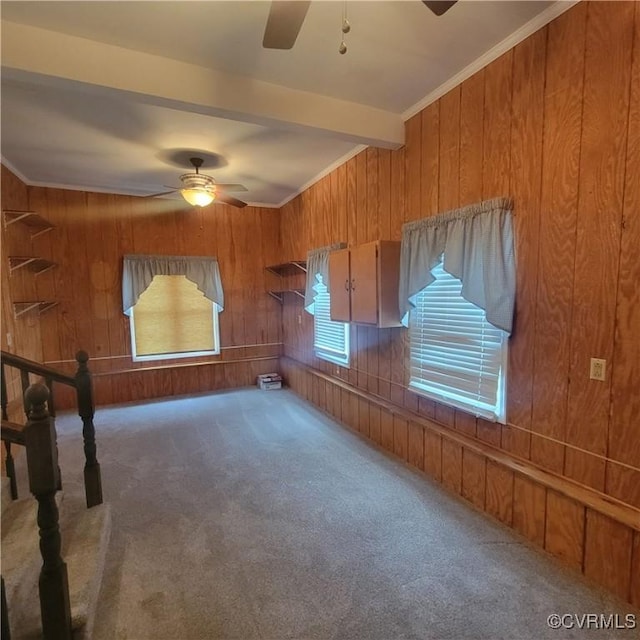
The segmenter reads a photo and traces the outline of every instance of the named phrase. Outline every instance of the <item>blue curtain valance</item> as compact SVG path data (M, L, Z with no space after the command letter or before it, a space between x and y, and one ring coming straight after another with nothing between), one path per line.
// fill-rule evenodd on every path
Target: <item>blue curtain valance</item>
M508 198L498 198L405 224L402 235L399 293L399 301L403 324L408 327L408 313L415 305L413 297L435 280L430 270L442 259L444 270L462 281L462 296L468 301L485 310L488 322L510 334L512 329L515 295L515 263L512 221L512 201Z
M123 314L130 316L132 307L136 304L140 296L150 285L155 275L183 275L196 284L199 290L210 300L217 305L218 311L222 311L224 307L224 296L217 259L212 257L174 256L152 255L124 255L122 293L123 301Z
M330 252L336 250L346 248L346 243L337 243L309 251L307 255L307 269L305 295L304 306L306 311L313 315L314 313L314 299L316 292L314 288L317 282L316 274L320 274L325 285L329 290L329 270L328 261Z

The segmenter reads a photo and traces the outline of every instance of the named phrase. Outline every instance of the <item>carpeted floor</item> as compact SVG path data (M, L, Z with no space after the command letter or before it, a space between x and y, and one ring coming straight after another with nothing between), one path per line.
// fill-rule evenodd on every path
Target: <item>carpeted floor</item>
M546 621L549 614L620 613L633 612L621 602L587 585L578 575L567 572L508 530L444 492L439 486L373 447L288 391L239 390L98 409L96 423L105 500L112 504L113 529L94 634L96 640L285 639L453 639L636 638L639 631L613 630L550 629ZM57 418L61 463L66 493L82 494L82 444L78 416L64 415Z

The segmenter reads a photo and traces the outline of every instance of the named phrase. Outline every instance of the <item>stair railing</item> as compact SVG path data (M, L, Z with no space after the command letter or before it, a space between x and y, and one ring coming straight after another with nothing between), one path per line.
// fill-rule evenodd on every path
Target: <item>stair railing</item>
M48 640L72 640L72 625L67 567L61 555L61 538L59 524L59 513L55 495L60 484L60 474L57 455L56 435L54 421L47 409L47 401L50 396L49 390L42 382L29 386L25 394L26 405L30 407L28 420L24 432L30 490L38 502L37 524L39 528L40 550L43 563L41 568L39 580L39 593L43 639Z
M102 493L100 467L96 454L93 390L91 375L88 368L88 355L82 350L76 354L78 366L75 376L71 377L41 364L3 351L1 377L2 438L6 450L5 466L10 482L12 499L18 498L15 469L11 446L15 444L25 446L30 491L38 502L37 520L39 531L42 564L39 581L39 595L43 636L45 640L72 640L72 625L67 568L61 554L61 539L58 507L54 496L61 487L61 481L55 424L54 384L65 384L76 389L78 411L83 425L82 431L85 457L84 478L87 509L102 503ZM9 422L5 366L19 369L23 395L23 404L27 420L25 425ZM10 639L9 614L2 580L1 607L2 638ZM30 385L30 374L41 376L44 381Z
M103 502L100 467L96 453L93 388L92 380L88 365L89 355L84 351L78 351L76 355L78 366L75 376L70 376L39 363L2 351L1 397L0 401L2 413L2 440L5 446L5 468L10 484L12 498L16 499L18 494L17 489L14 461L12 451L12 444L24 445L24 426L9 421L8 410L8 397L6 385L5 366L19 369L23 394L25 414L29 415L29 407L26 392L30 385L30 374L41 376L48 390L47 406L49 415L54 418L56 414L54 399L54 384L62 384L72 387L76 390L78 412L83 424L82 432L85 457L84 475L85 493L87 509ZM61 477L58 473L58 488L61 488Z

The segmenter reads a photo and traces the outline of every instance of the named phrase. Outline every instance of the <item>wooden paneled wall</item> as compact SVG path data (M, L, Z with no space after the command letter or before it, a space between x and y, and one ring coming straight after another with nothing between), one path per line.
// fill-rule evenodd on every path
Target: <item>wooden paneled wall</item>
M406 122L406 146L397 151L366 149L280 209L184 208L176 202L25 186L4 168L2 174L3 208L34 209L58 226L32 242L14 225L2 233L2 348L73 371L73 353L82 348L91 354L98 403L117 402L253 383L255 374L275 369L283 341L285 374L296 391L379 445L438 479L442 484L640 607L640 523L640 486L640 179L640 2L581 2ZM378 239L400 240L403 223L497 196L511 196L514 202L517 260L516 324L509 348L508 425L496 425L407 391L406 330L351 327L351 367L339 367L313 357L313 318L304 312L301 298L287 294L283 307L263 292L269 287L264 265L305 258L308 250L341 241L354 245ZM194 362L144 364L131 361L128 321L121 311L120 284L122 257L127 252L218 256L227 301L220 319L223 355ZM60 263L57 268L41 276L8 275L8 254L38 254ZM12 317L9 290L14 299L24 296L59 300L59 306L42 316ZM589 380L590 357L607 359L606 382ZM627 521L616 520L617 511L595 508L607 501L624 507Z
M26 271L16 271L14 275L10 275L9 255L28 256L32 254L32 246L31 235L27 228L21 225L13 224L8 231L1 223L2 262L1 267L1 294L2 298L0 342L3 350L37 361L42 361L42 345L39 318L31 314L16 318L13 312L12 300L25 301L36 299L36 281ZM28 188L2 165L1 178L2 209L28 210L29 206ZM21 399L21 386L19 372L6 368L8 397L13 400L9 405L10 418L16 420L21 419L23 415ZM9 233L10 231L11 243L7 242Z
M33 330L32 343L41 343L40 349L15 349L19 353L68 372L75 371L74 355L80 348L90 353L97 403L102 404L254 384L256 374L275 370L281 349L281 305L265 293L265 265L278 262L279 210L249 207L240 210L223 204L195 209L176 200L150 199L28 186L28 198L15 203L15 208L32 208L55 225L55 229L34 239L29 247L19 246L21 227L16 223L4 231L3 246L5 265L9 255L38 255L56 261L57 267L40 275L14 273L9 277L3 268L3 320ZM128 318L122 314L121 290L122 258L126 253L218 256L225 297L225 308L220 317L221 356L173 361L132 362ZM42 315L31 313L13 321L5 284L16 300L22 286L29 286L28 299L58 300L58 306ZM58 386L56 400L60 406L73 406L73 394ZM5 168L3 176L17 194L26 190ZM8 205L3 179L3 208Z
M637 509L565 480L559 476L524 463L511 455L479 440L454 431L436 422L309 367L291 358L282 358L282 371L292 389L348 427L418 469L427 473L449 490L516 531L563 562L636 606L640 608L640 520Z
M406 122L406 146L398 151L366 149L282 208L281 239L285 259L303 259L307 250L343 240L352 245L376 239L400 239L402 223L497 196L513 196L517 259L516 325L509 345L508 425L497 425L425 399L407 391L406 330L351 327L351 368L341 368L313 357L313 321L298 301L289 300L283 311L284 353L299 363L437 423L453 435L462 434L537 468L635 508L640 523L640 241L640 2L581 2ZM510 475L443 436L437 449L420 447L420 438L435 438L395 422L384 430L377 413L357 417L363 434L439 478L447 486L478 504L490 500L487 510L505 518L514 509ZM553 547L553 513L561 518L567 505L519 479L517 486L533 499L545 501L548 521L521 524L535 537L546 536ZM595 553L588 541L586 552L580 527L599 527L603 523L577 502L574 539L561 544L580 566ZM606 382L589 380L591 357L607 359ZM640 560L636 535L634 562L637 570ZM517 529L520 514L509 516ZM600 542L608 538L600 527Z

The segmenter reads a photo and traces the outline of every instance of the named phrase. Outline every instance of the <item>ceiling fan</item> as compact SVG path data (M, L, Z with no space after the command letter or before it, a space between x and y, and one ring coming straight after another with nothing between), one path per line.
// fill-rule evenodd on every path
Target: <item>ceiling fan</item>
M214 178L200 173L199 170L203 163L203 158L193 157L188 160L194 168L194 172L187 173L180 176L182 187L173 188L169 191L150 195L146 197L157 197L179 191L185 200L191 205L203 207L208 205L215 201L224 203L239 208L246 207L246 203L226 193L228 191L248 191L242 184L221 184L216 182Z
M310 6L310 0L272 0L263 40L263 48L288 50L292 48L296 40ZM441 16L457 2L457 0L421 0L436 16Z

